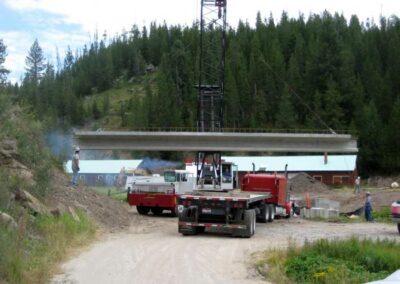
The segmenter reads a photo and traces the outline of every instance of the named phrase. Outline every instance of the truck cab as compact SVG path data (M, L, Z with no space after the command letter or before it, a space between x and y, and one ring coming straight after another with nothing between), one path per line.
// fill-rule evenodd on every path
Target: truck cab
M214 168L214 166L210 164L206 164L198 171L196 163L190 163L186 164L186 170L190 172L195 176L199 175L196 189L201 190L224 191L230 191L236 188L238 179L237 174L237 166L231 162L227 162L223 161L221 164L221 168L219 169Z

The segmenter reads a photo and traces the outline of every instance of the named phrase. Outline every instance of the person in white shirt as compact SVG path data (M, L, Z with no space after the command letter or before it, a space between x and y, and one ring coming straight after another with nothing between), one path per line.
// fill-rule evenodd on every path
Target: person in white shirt
M79 161L80 157L79 158L80 149L79 147L75 147L74 154L72 158L72 173L73 171L72 178L72 185L73 187L77 187L78 183L78 178L80 169L79 165Z
M361 189L361 183L360 176L358 176L355 181L355 187L354 192L355 194L360 193Z

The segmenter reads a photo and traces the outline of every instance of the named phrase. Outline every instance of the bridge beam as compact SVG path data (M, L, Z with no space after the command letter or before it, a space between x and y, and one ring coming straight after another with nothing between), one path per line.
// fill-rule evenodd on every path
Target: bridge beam
M323 152L336 153L353 153L358 152L357 141L348 134L323 134L263 133L203 132L143 132L135 131L131 132L123 131L77 131L75 134L75 143L83 149L100 150L134 150L157 151L209 151L262 152L312 152L319 153Z

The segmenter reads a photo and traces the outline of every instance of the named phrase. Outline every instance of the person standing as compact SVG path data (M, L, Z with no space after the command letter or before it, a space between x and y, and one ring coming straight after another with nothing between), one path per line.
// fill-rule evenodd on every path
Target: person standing
M355 181L355 188L354 193L356 194L360 193L361 187L361 183L360 176L358 176Z
M372 210L372 200L370 192L367 192L366 195L366 199L364 207L365 211L365 217L367 222L371 222L373 221Z
M77 187L78 183L78 174L80 170L79 163L80 155L79 157L80 149L79 147L75 147L74 152L74 154L72 158L72 173L73 171L72 178L72 185L73 187Z

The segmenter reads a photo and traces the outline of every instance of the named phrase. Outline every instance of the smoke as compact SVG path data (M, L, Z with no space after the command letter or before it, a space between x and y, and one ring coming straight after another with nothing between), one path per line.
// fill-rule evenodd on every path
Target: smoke
M51 150L53 154L60 158L62 161L66 161L71 155L73 151L73 139L72 131L65 131L58 129L54 130L52 130L47 132L45 135L45 141L48 146Z
M48 146L51 150L54 155L58 157L61 161L65 162L71 159L74 151L75 146L80 146L74 144L73 133L73 129L67 130L58 129L54 129L49 131L45 134L45 141ZM87 160L96 160L115 159L115 155L112 151L92 150L82 150L80 153L80 158Z
M179 168L182 166L182 162L178 162L162 160L158 159L144 158L140 164L139 163L138 168L144 169L148 170L153 173L161 173L166 169L174 169Z

